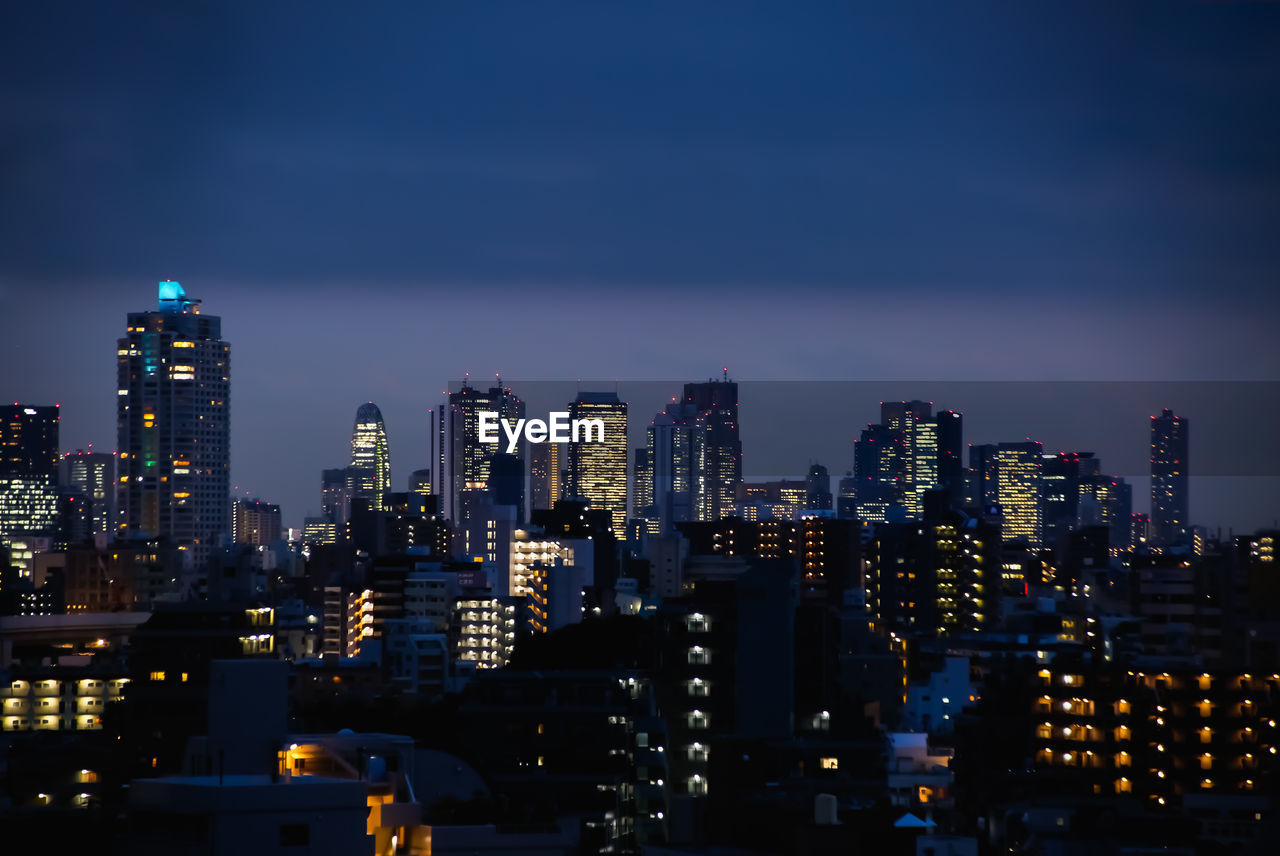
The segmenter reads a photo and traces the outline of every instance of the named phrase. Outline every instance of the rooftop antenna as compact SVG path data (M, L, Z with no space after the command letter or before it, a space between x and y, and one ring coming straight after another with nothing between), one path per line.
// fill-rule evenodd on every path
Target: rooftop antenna
M722 371L723 373L723 379L726 383L727 381L727 367L723 367Z

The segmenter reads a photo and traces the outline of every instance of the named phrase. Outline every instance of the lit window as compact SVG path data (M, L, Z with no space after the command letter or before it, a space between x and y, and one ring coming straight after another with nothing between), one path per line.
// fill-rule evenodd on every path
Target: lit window
M826 770L838 770L839 766L838 757L822 757L820 760L820 768Z

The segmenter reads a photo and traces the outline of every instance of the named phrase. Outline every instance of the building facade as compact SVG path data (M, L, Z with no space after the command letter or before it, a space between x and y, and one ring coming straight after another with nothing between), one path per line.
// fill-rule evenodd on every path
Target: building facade
M201 313L200 301L188 298L178 282L160 282L157 310L128 314L126 337L118 339L117 360L118 508L117 537L167 538L191 556L196 568L207 563L213 549L230 536L229 476L230 464L230 345L221 338L221 319Z

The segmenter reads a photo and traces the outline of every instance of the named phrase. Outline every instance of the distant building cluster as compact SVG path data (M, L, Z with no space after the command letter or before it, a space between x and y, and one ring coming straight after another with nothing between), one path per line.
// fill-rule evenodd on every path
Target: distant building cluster
M129 313L116 356L117 439L113 452L59 448L59 407L17 403L0 412L0 736L7 750L0 827L35 836L54 852L471 854L923 853L1084 853L1245 852L1280 839L1280 587L1274 530L1215 537L1191 520L1189 420L1166 409L1149 421L1151 514L1134 513L1132 487L1089 451L1048 451L1036 440L965 444L963 414L922 401L881 402L880 422L850 433L850 459L836 480L820 462L795 477L758 481L744 477L738 386L728 375L682 384L629 447L629 406L612 391L580 391L564 410L604 425L604 442L482 443L477 414L526 417L517 389L462 383L429 413L432 450L401 491L394 489L387 426L373 401L357 406L347 453L319 473L319 514L288 531L279 504L230 492L231 347L200 303L166 280L155 311Z

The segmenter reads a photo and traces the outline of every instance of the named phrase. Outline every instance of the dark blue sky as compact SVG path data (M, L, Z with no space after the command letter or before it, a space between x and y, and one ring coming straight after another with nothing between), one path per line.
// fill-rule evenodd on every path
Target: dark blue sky
M1041 379L1276 379L1280 366L1274 333L1280 306L1280 3L908 3L866 12L847 4L721 3L194 4L50 2L12 10L0 38L0 309L5 321L0 396L63 403L66 444L113 443L111 355L126 312L152 306L155 279L175 277L219 315L234 348L234 478L283 505L291 523L317 504L318 468L340 463L355 406L373 397L389 420L397 484L426 458L422 414L461 372L530 377L702 378L727 363L740 378Z

